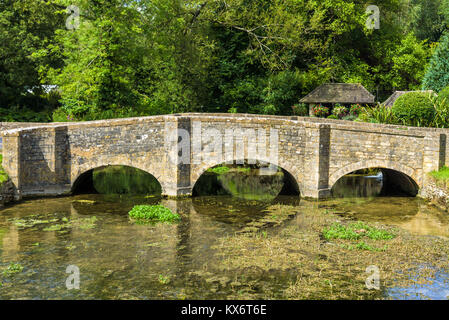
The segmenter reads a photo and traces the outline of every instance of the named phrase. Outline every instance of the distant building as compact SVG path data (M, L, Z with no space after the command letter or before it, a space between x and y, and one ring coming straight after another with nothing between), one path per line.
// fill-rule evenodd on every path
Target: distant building
M384 102L382 104L387 107L392 107L397 99L401 96L407 93L414 92L422 92L431 94L435 94L433 90L422 91L418 90L416 91L396 91Z
M309 114L311 114L312 106L318 104L330 104L334 105L338 103L343 105L352 104L371 104L375 103L375 96L372 94L360 84L342 83L331 83L327 84L324 84L318 87L299 101L303 103L309 104Z

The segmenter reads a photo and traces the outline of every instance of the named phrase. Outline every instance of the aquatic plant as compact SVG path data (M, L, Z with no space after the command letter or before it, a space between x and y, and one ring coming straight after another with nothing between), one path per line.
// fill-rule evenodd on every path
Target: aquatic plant
M24 267L18 263L15 263L11 262L7 268L2 272L3 276L8 277L6 276L10 276L14 274L22 272L22 271Z
M135 219L142 220L150 220L164 222L172 222L177 221L181 219L179 215L173 212L169 209L161 205L138 205L133 207L131 211L128 213L130 217Z
M170 278L169 276L159 275L158 280L160 281L158 282L164 285L168 284L170 282Z
M354 240L358 240L365 237L375 240L388 240L392 239L396 236L389 231L383 230L369 226L363 222L355 222L357 223L352 223L346 226L339 223L335 223L329 227L324 229L322 233L324 238L327 240L338 239Z

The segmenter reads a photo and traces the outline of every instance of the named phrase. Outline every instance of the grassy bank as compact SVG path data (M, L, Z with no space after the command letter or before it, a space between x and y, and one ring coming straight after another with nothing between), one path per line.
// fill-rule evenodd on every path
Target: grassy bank
M449 167L443 166L440 170L436 171L432 171L430 174L432 177L439 181L445 181L445 182L449 180Z

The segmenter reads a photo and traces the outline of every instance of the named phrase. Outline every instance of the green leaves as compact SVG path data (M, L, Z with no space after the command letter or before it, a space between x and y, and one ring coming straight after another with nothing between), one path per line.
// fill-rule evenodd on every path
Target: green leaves
M437 93L445 87L449 85L449 32L440 38L440 42L433 55L430 61L430 63L422 83L423 90L433 90Z
M165 222L173 222L178 221L181 219L179 215L173 212L169 209L161 205L138 205L133 207L131 211L129 212L129 216L134 219L141 220L145 220Z

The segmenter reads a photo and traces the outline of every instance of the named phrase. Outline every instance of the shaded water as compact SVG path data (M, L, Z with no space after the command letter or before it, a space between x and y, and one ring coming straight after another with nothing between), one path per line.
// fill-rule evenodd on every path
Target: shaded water
M5 269L11 263L18 263L23 267L23 271L13 275L0 275L0 299L220 299L244 297L281 299L286 298L286 290L296 278L300 269L292 270L247 271L224 270L218 267L229 258L225 252L227 239L251 226L256 226L273 235L288 229L300 236L309 232L307 221L303 217L304 213L319 207L333 208L338 214L366 221L379 221L386 224L392 224L419 235L449 237L449 222L447 215L427 205L421 200L412 198L388 197L382 198L368 197L379 191L373 178L356 178L362 181L354 195L365 198L352 197L319 202L300 201L297 196L280 196L269 201L244 200L225 195L205 196L176 201L152 197L121 195L81 195L61 198L28 200L2 210L0 216L0 269ZM129 220L127 213L135 204L152 204L161 203L182 215L181 223L175 224L136 225ZM65 283L68 276L66 269L70 264L80 268L80 290L67 290ZM292 212L281 224L271 223L276 217L272 207L283 208ZM393 289L384 293L396 298L404 298L401 294L410 289L412 293L423 288ZM242 247L242 256L249 248ZM327 298L324 291L322 298Z

